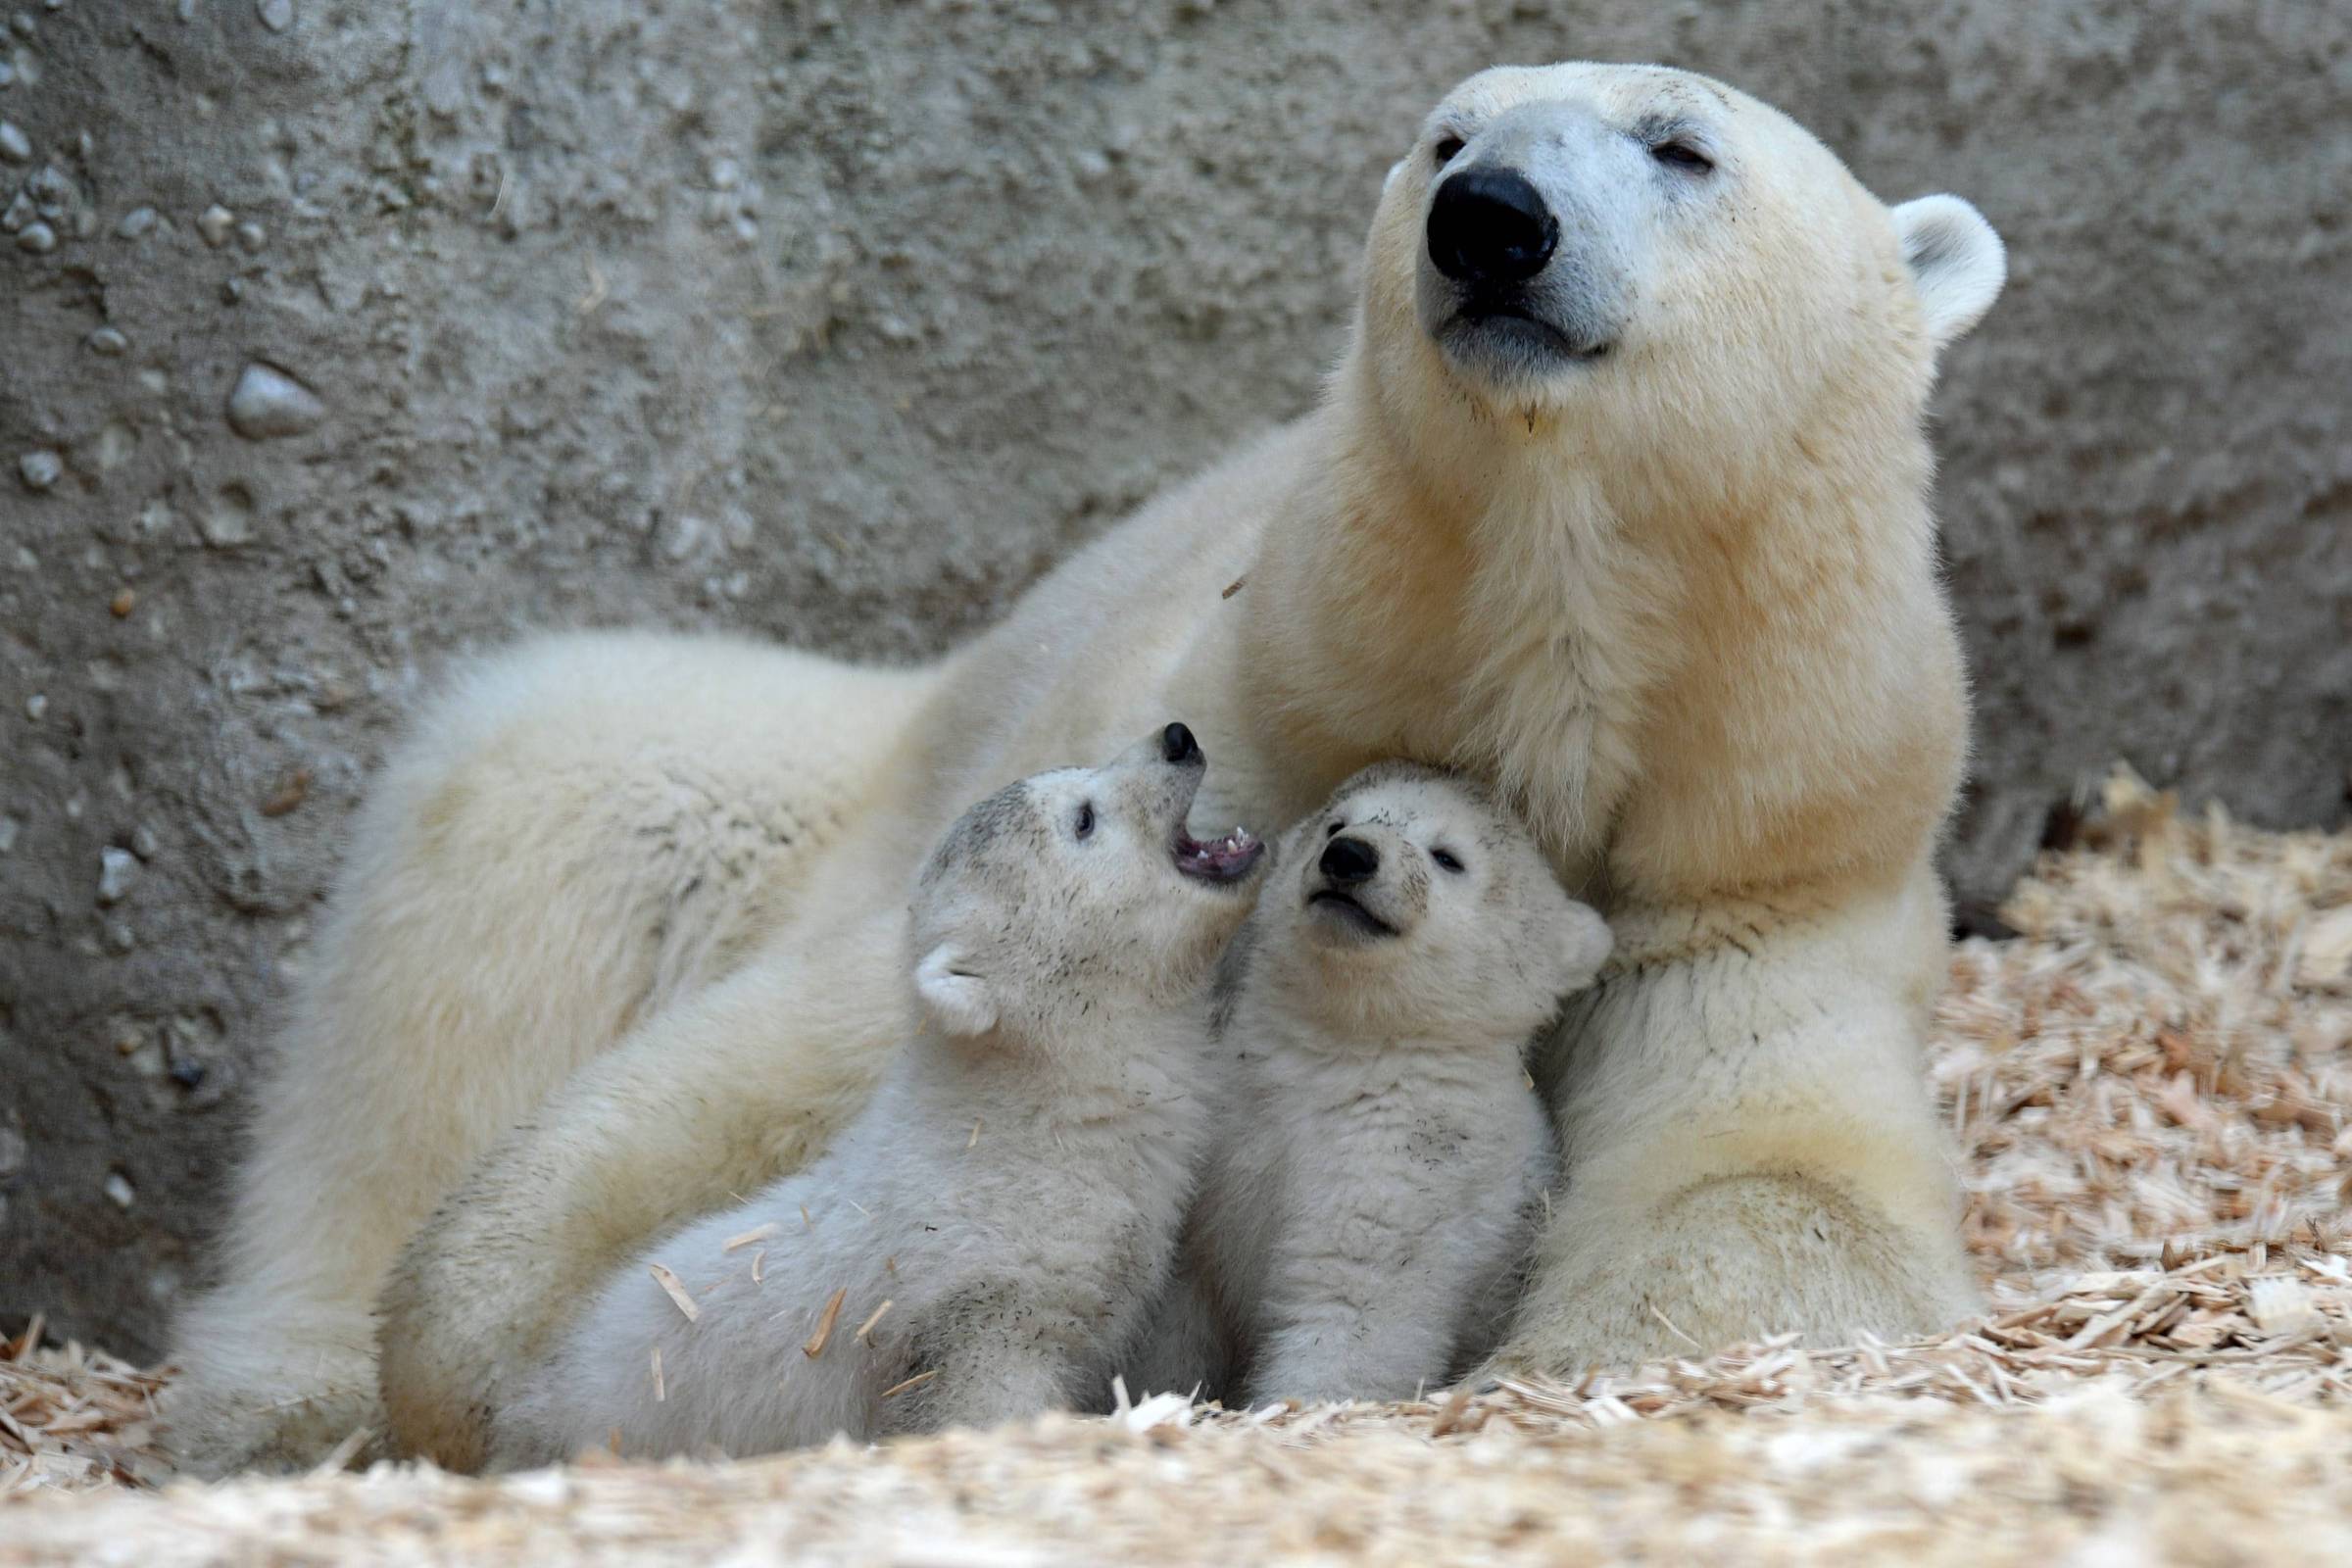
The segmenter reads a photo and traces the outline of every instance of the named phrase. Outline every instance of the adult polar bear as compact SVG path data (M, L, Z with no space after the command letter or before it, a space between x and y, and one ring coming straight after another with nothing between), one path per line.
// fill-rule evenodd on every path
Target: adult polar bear
M1944 904L1930 858L1966 748L1962 662L1934 562L1924 410L1937 350L1977 320L2003 281L2000 242L1970 206L1943 196L1887 209L1800 126L1708 78L1663 69L1581 64L1482 73L1444 100L1390 176L1370 233L1360 316L1321 405L1070 558L991 632L930 669L887 674L721 642L648 637L557 639L493 663L426 718L369 806L260 1120L219 1290L183 1325L176 1427L194 1463L304 1459L376 1418L373 1305L384 1281L381 1386L398 1444L472 1464L511 1368L543 1348L592 1282L648 1237L803 1163L858 1106L907 1024L899 961L909 876L938 830L973 798L1180 713L1219 762L1194 821L1278 828L1368 762L1398 756L1475 770L1522 806L1568 883L1609 910L1618 956L1568 1018L1550 1077L1568 1174L1503 1360L1558 1370L1788 1328L1826 1338L1927 1329L1970 1307L1947 1156L1920 1076L1919 1038L1944 964Z

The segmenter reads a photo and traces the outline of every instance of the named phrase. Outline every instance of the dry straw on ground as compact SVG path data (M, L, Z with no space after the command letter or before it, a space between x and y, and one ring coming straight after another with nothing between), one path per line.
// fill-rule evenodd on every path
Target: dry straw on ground
M483 1484L389 1465L365 1475L146 1491L149 1377L98 1357L12 1348L0 1367L1 1563L513 1562L896 1563L1561 1561L1590 1556L1987 1564L2352 1559L2352 1248L2343 1219L2352 1114L2352 835L2268 835L2176 806L2119 775L2082 848L2047 858L2004 909L2019 939L1957 954L1929 1065L1965 1155L1969 1240L1987 1278L1988 1317L1926 1344L1812 1348L1785 1339L1641 1368L1437 1402L1221 1415L1156 1399L1108 1422L1056 1417L1012 1430L714 1466L587 1466Z

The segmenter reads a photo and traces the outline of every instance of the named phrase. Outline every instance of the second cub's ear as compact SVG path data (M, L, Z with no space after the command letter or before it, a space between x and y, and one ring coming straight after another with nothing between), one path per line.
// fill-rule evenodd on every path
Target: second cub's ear
M998 1008L986 978L968 968L965 956L947 943L934 948L919 963L914 976L918 997L935 1021L952 1035L974 1036L988 1033L998 1022Z
M1564 942L1569 990L1582 990L1592 985L1613 951L1614 935L1597 911L1581 903L1571 906L1564 933Z

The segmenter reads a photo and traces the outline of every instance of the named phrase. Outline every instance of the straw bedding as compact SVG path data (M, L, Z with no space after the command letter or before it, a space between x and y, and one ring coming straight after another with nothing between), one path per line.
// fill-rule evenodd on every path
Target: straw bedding
M2119 773L2077 848L2047 857L2002 910L2018 939L1959 949L1929 1065L1965 1155L1969 1240L1987 1282L1988 1316L1929 1343L1815 1348L1785 1338L1557 1385L1514 1386L1430 1402L1221 1414L1154 1398L1106 1421L1057 1417L1007 1430L720 1465L589 1465L480 1484L415 1467L208 1488L167 1483L146 1412L157 1378L96 1354L0 1348L0 1563L425 1562L893 1562L897 1563L1552 1561L1597 1555L1935 1563L2352 1560L2352 834L2261 834L2212 811L2193 816Z

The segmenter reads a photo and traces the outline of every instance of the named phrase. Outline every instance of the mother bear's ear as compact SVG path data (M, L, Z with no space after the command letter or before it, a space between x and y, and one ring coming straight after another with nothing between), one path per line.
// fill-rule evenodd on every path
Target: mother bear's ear
M2005 250L2000 238L1975 207L1954 195L1935 195L1907 202L1893 209L1892 215L1903 257L1918 288L1932 341L1939 350L1971 329L1998 297L2006 277Z

